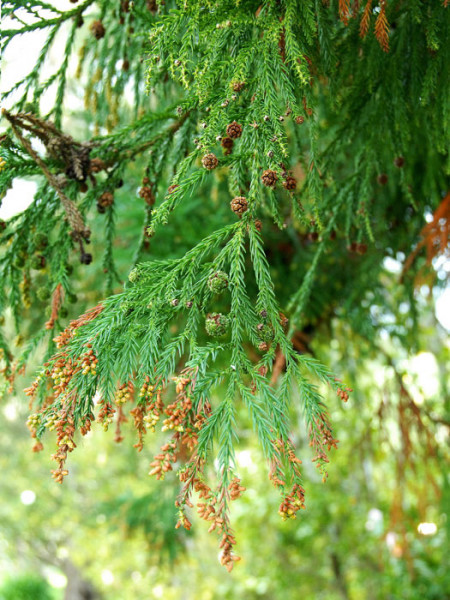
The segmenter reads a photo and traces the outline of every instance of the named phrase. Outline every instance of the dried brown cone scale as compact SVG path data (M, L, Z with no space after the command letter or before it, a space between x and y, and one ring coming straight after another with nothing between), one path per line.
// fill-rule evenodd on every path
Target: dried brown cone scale
M248 202L246 198L242 196L234 197L230 204L231 210L236 214L240 216L248 209Z
M155 201L155 197L153 193L152 188L149 186L144 186L140 188L139 192L139 196L145 201L147 205L151 206L154 205Z
M297 180L292 176L287 176L285 180L284 180L282 184L284 188L285 189L291 191L295 190L297 185Z
M105 208L109 207L113 204L114 200L114 195L109 191L105 191L99 198L97 202L100 207Z
M237 138L241 137L243 128L241 124L240 124L235 121L234 121L228 125L226 129L227 136L233 139L237 139Z
M81 147L76 149L71 145L68 156L65 158L66 164L65 174L70 178L80 182L84 182L88 175L90 168L90 156L89 158L90 148L82 145Z
M278 179L278 176L276 172L272 170L268 169L263 172L261 179L263 184L267 187L274 187Z
M233 91L238 93L242 91L243 90L245 86L245 82L240 81L236 81L232 83L232 87Z
M104 37L105 33L105 28L103 24L100 20L97 20L92 23L91 28L90 28L95 38L98 40Z
M224 137L221 142L221 145L224 150L224 154L229 155L232 151L234 143L234 140L230 137Z
M202 158L202 166L208 170L212 170L216 168L218 164L218 160L216 156L212 153L209 153Z
M101 170L105 170L106 166L103 160L99 158L94 158L90 160L90 172L93 173L97 173L103 171Z
M46 147L49 154L55 158L60 158L62 154L66 154L69 150L64 147L70 146L70 141L65 139L65 136L51 136L48 140Z

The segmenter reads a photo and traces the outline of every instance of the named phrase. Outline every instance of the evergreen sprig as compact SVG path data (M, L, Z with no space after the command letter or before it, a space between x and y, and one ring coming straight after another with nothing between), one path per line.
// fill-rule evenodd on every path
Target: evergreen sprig
M121 2L119 7L105 0L88 0L62 12L40 1L5 3L5 14L12 24L4 33L4 48L16 37L44 28L49 33L32 71L5 94L20 93L15 109L4 112L9 128L2 138L0 192L4 195L17 177L40 177L35 198L26 211L2 224L0 270L6 288L0 294L1 307L11 306L16 328L20 330L21 311L36 298L51 305L46 331L37 332L15 362L5 339L0 336L9 382L49 331L46 364L28 392L37 409L28 422L39 450L45 428L57 430L54 478L62 483L77 429L86 434L96 419L107 429L116 417L116 440L128 405L137 431L137 449L142 449L146 432L159 428L172 434L152 463L150 473L161 480L179 462L178 475L183 485L177 503L179 526L190 527L188 512L193 491L200 494L199 513L221 534L222 562L230 570L236 559L228 505L244 491L236 472L235 450L239 435L240 399L245 406L269 464L269 477L281 493L280 515L292 519L304 505L302 478L291 438L292 405L302 407L315 462L325 478L329 449L337 446L323 398L315 382L327 384L345 401L349 391L321 362L308 356L307 333L343 313L354 329L377 327L364 303L371 293L385 303L382 275L385 256L410 252L418 241L426 210L436 211L448 186L449 65L444 52L449 32L448 12L441 1L426 6L419 2L330 2L328 8L319 0L249 1ZM87 266L101 248L107 298L75 320L56 338L68 301L76 300L71 252L78 247L82 265ZM120 276L113 247L128 213L139 202L141 224L127 283L119 294L110 295ZM87 118L83 141L66 133L63 116L69 85L68 66L76 48L79 54L78 80L82 84ZM55 36L66 27L66 41L58 70L42 79ZM55 89L54 105L41 115L43 93ZM413 278L401 282L408 299L413 298ZM136 199L136 170L143 179ZM85 249L95 231L92 254ZM78 40L86 25L89 33Z

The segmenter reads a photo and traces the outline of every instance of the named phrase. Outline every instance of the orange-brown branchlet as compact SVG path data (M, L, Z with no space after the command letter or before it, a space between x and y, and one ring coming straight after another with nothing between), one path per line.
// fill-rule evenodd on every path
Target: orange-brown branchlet
M176 450L177 446L176 442L170 442L161 446L161 453L155 456L153 460L150 465L152 468L149 473L150 477L151 476L155 475L158 480L165 478L165 474L169 471L173 469L172 464L177 461L177 457Z

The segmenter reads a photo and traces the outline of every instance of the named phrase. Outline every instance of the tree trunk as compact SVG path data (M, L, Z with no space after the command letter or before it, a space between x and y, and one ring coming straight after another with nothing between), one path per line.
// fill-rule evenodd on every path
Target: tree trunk
M84 579L79 569L69 560L65 560L62 567L67 578L67 586L65 591L64 600L100 600L101 596L100 594L93 586L90 582Z

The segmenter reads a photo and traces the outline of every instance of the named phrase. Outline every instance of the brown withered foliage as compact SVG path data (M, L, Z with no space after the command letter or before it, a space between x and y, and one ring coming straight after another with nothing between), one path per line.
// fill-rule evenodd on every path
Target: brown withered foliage
M450 192L448 192L436 210L431 221L425 225L421 231L421 239L414 250L410 253L405 262L402 273L402 280L410 269L420 252L425 248L427 265L431 266L433 259L449 253L450 243ZM418 284L420 284L420 277L417 278Z
M64 292L61 284L58 284L53 293L51 307L51 314L50 319L46 322L45 327L47 329L51 329L53 328L58 317L59 310L61 306L64 296Z

